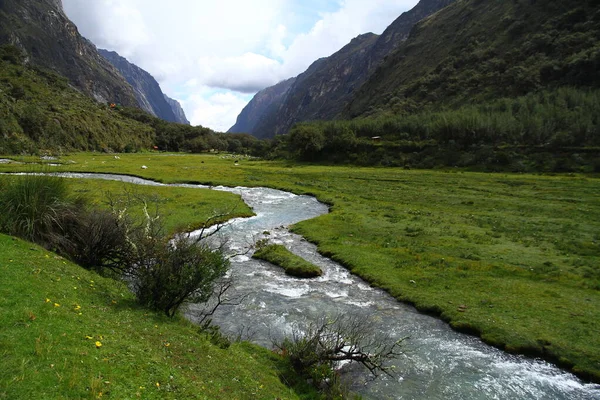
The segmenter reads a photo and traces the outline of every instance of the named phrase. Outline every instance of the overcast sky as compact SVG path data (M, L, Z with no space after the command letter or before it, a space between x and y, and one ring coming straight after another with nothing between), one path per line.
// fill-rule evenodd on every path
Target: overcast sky
M238 114L257 91L303 72L315 59L333 54L359 34L369 32L380 33L403 12L413 7L419 0L134 0L63 0L65 12L78 27L81 34L92 41L97 47L115 51L154 76L167 95L180 101L192 125L203 125L219 131L226 131L233 125Z

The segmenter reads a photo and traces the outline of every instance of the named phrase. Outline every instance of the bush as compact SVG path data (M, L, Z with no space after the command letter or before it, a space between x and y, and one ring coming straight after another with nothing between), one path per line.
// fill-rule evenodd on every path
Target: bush
M45 175L32 175L24 177L14 178L6 182L0 195L0 208L3 212L0 216L0 226L3 232L43 245L47 246L54 241L55 236L59 234L64 224L77 209L79 202L70 196L66 181L62 178Z
M161 238L147 237L139 239L136 244L137 253L132 269L134 291L140 303L152 309L164 311L168 317L173 317L182 304L206 302L213 293L213 286L218 279L224 276L228 269L229 263L220 250L213 250L205 244L192 240L186 236L179 236L169 242Z
M61 253L79 265L87 269L91 269L101 272L108 270L123 273L127 268L127 261L132 251L132 243L127 240L127 233L132 223L124 216L119 217L116 213L106 210L86 210L82 209L62 227L62 235L55 240L54 246Z
M141 222L129 218L124 212L90 209L84 201L70 196L66 179L47 175L32 175L0 180L0 227L2 231L53 249L84 267L102 272L116 272L119 278L127 277L140 303L152 309L163 311L172 318L183 303L206 302L212 295L215 283L228 271L229 263L220 250L213 250L205 242L204 237L194 240L185 235L179 235L172 239L167 236L159 223L159 216L150 217L145 206L145 220Z
M292 338L285 338L282 342L274 344L281 354L288 358L295 371L302 376L311 379L317 387L325 388L329 395L340 390L339 383L333 369L341 362L357 362L364 366L375 376L381 373L391 375L394 367L387 365L387 361L401 354L400 347L403 340L393 340L388 336L380 332L375 332L372 323L368 318L349 315L341 315L334 318L322 318L302 329L298 328L294 330Z

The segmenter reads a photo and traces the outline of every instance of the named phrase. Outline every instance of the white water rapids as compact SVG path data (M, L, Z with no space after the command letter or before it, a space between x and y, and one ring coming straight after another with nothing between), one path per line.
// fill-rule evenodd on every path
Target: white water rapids
M212 320L227 334L235 335L243 330L253 333L252 341L270 348L272 338L290 334L295 323L309 321L325 315L349 314L370 316L379 329L396 338L410 337L403 346L404 354L393 361L397 371L396 378L382 376L373 381L365 371L354 368L346 374L353 390L366 398L386 399L600 399L600 385L585 383L573 375L543 361L505 353L485 344L477 338L455 332L443 321L417 312L414 308L400 303L383 291L375 289L334 262L318 253L315 246L288 231L287 226L328 212L327 206L308 196L302 196L267 188L235 188L215 187L211 189L237 193L255 212L257 216L232 220L220 233L226 235L229 249L237 254L258 238L268 237L271 241L285 245L289 250L322 268L324 276L314 279L296 279L285 275L281 269L265 262L252 259L249 254L232 258L230 273L235 282L233 292L248 295L240 305L220 307ZM100 174L73 174L58 174L76 178L109 179L147 185L163 185L154 182L127 176ZM189 307L188 316L194 320L195 307ZM200 185L177 185L181 186L207 188Z

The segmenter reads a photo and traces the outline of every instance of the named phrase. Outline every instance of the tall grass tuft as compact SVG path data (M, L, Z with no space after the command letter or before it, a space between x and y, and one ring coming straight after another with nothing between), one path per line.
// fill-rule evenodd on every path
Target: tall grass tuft
M47 244L54 233L61 229L62 222L68 214L73 211L73 207L76 202L69 194L69 189L66 180L58 177L43 175L29 175L24 177L15 177L5 180L1 185L2 191L0 195L0 227L3 232L34 242L42 244Z

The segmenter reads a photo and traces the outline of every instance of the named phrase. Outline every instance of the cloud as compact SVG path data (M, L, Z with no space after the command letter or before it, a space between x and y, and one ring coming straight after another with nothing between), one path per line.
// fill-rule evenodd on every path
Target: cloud
M203 78L204 84L211 87L228 89L244 93L254 93L266 87L277 83L276 76L280 66L278 62L270 58L254 53L246 53L241 56L221 58L213 57L202 57L197 60L199 70Z
M216 91L206 87L202 87L195 93L181 101L183 106L187 109L193 111L187 115L193 125L200 125L207 126L217 131L226 132L235 122L236 117L239 113L252 97L251 95L244 95L232 92Z
M167 94L183 100L185 112L193 123L221 129L230 127L243 107L242 102L251 98L247 95L301 73L318 58L330 55L348 43L354 36L371 31L379 33L404 11L415 5L418 0L261 0L222 0L218 1L172 0L168 2L155 0L63 0L65 11L78 27L81 33L99 47L114 50L153 75Z

